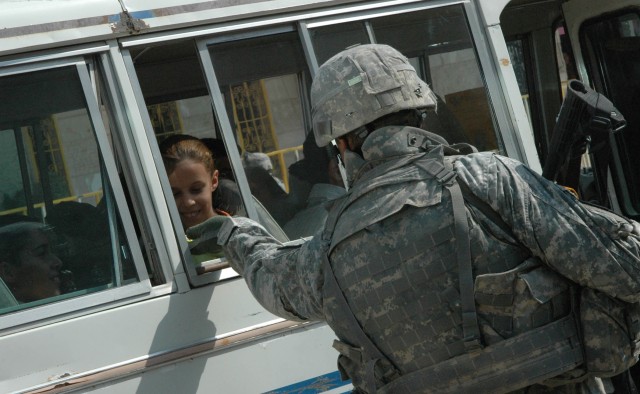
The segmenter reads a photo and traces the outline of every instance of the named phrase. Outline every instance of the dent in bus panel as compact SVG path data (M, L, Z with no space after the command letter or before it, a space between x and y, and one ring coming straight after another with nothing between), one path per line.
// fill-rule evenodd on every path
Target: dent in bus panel
M35 306L121 285L138 280L130 255L117 210L114 206L109 184L100 159L100 153L75 67L66 67L0 78L0 125L3 154L0 158L1 178L9 181L0 183L0 269L5 305L16 304L0 313Z

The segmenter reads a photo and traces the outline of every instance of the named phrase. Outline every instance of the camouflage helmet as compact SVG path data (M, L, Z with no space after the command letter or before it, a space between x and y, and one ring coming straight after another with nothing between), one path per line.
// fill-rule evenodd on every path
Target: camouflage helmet
M419 78L415 70L406 57L390 46L379 44L368 44L351 47L335 55L322 65L313 81L310 94L313 126L316 142L320 146L326 146L334 139L357 129L383 116L406 109L428 108L436 106L436 98L426 83Z

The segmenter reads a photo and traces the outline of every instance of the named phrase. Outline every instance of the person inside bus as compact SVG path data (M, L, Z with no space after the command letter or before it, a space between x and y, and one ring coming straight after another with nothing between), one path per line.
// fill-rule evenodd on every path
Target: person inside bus
M332 203L346 193L336 157L325 147L318 147L315 142L314 133L309 132L303 143L303 159L289 166L290 199L301 205L300 209L283 227L289 238L294 239L313 235L323 227Z
M217 172L217 187L215 187L211 198L214 211L221 211L235 216L243 210L241 197L232 172L226 152L223 145L212 138L199 138L186 134L175 134L168 137L161 142L159 146L163 159L166 154L171 155L170 150L175 148L181 141L188 140L200 141L209 151L213 159L213 166ZM165 160L165 169L167 164ZM196 146L201 146L197 143Z
M232 169L228 155L222 140L215 138L201 138L201 140L213 154L215 168L218 170L218 186L213 193L213 200L214 208L227 212L231 215L235 215L244 212L241 195Z
M18 303L26 303L56 296L61 294L62 273L62 261L52 252L55 237L50 226L39 222L30 220L25 217L24 221L19 221L0 227L0 277L5 283Z
M215 166L212 153L203 142L194 137L177 135L169 137L161 145L162 157L179 214L184 230L188 228L201 223L212 217L219 215L230 216L227 212L214 208L213 199L213 194L219 183L217 170ZM221 252L215 252L200 256L196 256L196 263L223 256Z
M243 165L252 194L269 213L281 228L292 217L295 212L295 208L291 204L283 181L273 174L273 165L268 155L261 152L244 152L242 159Z
M211 201L214 211L230 215L246 216L247 215L238 186L235 181L235 177L231 178L228 174L233 174L229 161L228 155L221 145L218 140L207 138L199 139L193 136L182 134L177 134L168 137L159 144L160 151L164 158L167 155L173 155L170 152L176 144L181 144L185 140L195 140L201 142L208 148L211 153L217 152L219 157L214 153L213 158L214 167L218 172L218 183L212 194ZM282 241L288 240L288 238L277 222L255 196L252 196L259 220L272 234ZM217 164L222 164L224 172L225 173L221 174ZM261 189L261 185L257 184L252 191ZM165 168L168 165L165 159ZM229 171L224 171L225 167Z
M55 204L47 211L46 222L55 228L57 236L64 242L65 248L61 250L59 256L64 262L64 267L73 277L75 289L86 289L109 284L112 280L112 266L113 256L108 218L103 205L106 199L102 199L97 207L88 203L73 201L66 201ZM127 278L136 274L129 271L132 267L126 264L122 266ZM64 287L63 292L71 290Z

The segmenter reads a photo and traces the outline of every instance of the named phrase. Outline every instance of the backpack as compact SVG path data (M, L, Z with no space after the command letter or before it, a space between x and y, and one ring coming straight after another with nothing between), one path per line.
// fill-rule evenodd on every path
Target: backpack
M640 305L625 302L593 289L579 286L571 282L572 300L571 314L547 325L488 346L483 346L477 318L465 207L465 203L474 206L490 220L511 234L510 228L489 205L475 196L464 183L457 180L452 166L459 156L446 156L444 165L436 163L429 172L442 183L451 194L458 246L457 260L459 271L463 334L467 345L467 353L403 376L394 375L390 382L376 390L374 371L376 364L392 364L362 330L338 286L329 261L325 259L326 284L341 302L344 319L350 320L351 331L359 338L357 348L360 360L368 366L364 385L368 392L394 393L399 392L460 392L488 390L494 392L508 392L537 383L554 386L583 380L590 376L607 377L617 375L637 363L640 337ZM599 208L592 208L611 221L617 222L625 219Z
M629 303L592 288L581 286L572 282L572 314L576 320L584 358L583 368L587 375L604 378L618 375L637 363L640 353L640 303ZM476 197L463 183L459 182L465 201L481 210L485 216L508 232L508 227L491 207ZM591 204L582 202L586 208L611 223L627 223L628 220L604 208ZM612 237L619 237L619 234L611 234Z
M592 375L603 377L608 377L617 375L637 363L640 352L640 303L629 303L594 289L582 286L579 290L579 303L576 307L581 327L586 369ZM601 219L612 225L611 229L616 229L625 224L629 224L629 220L604 208L588 203L582 203L586 208ZM631 235L612 230L611 238L627 237Z

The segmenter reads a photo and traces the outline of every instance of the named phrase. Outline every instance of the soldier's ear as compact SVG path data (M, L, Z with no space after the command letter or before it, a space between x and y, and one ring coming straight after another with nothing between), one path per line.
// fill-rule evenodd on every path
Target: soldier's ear
M346 138L342 137L338 137L337 139L336 137L336 146L341 155L342 154L348 149L349 149L348 143Z

